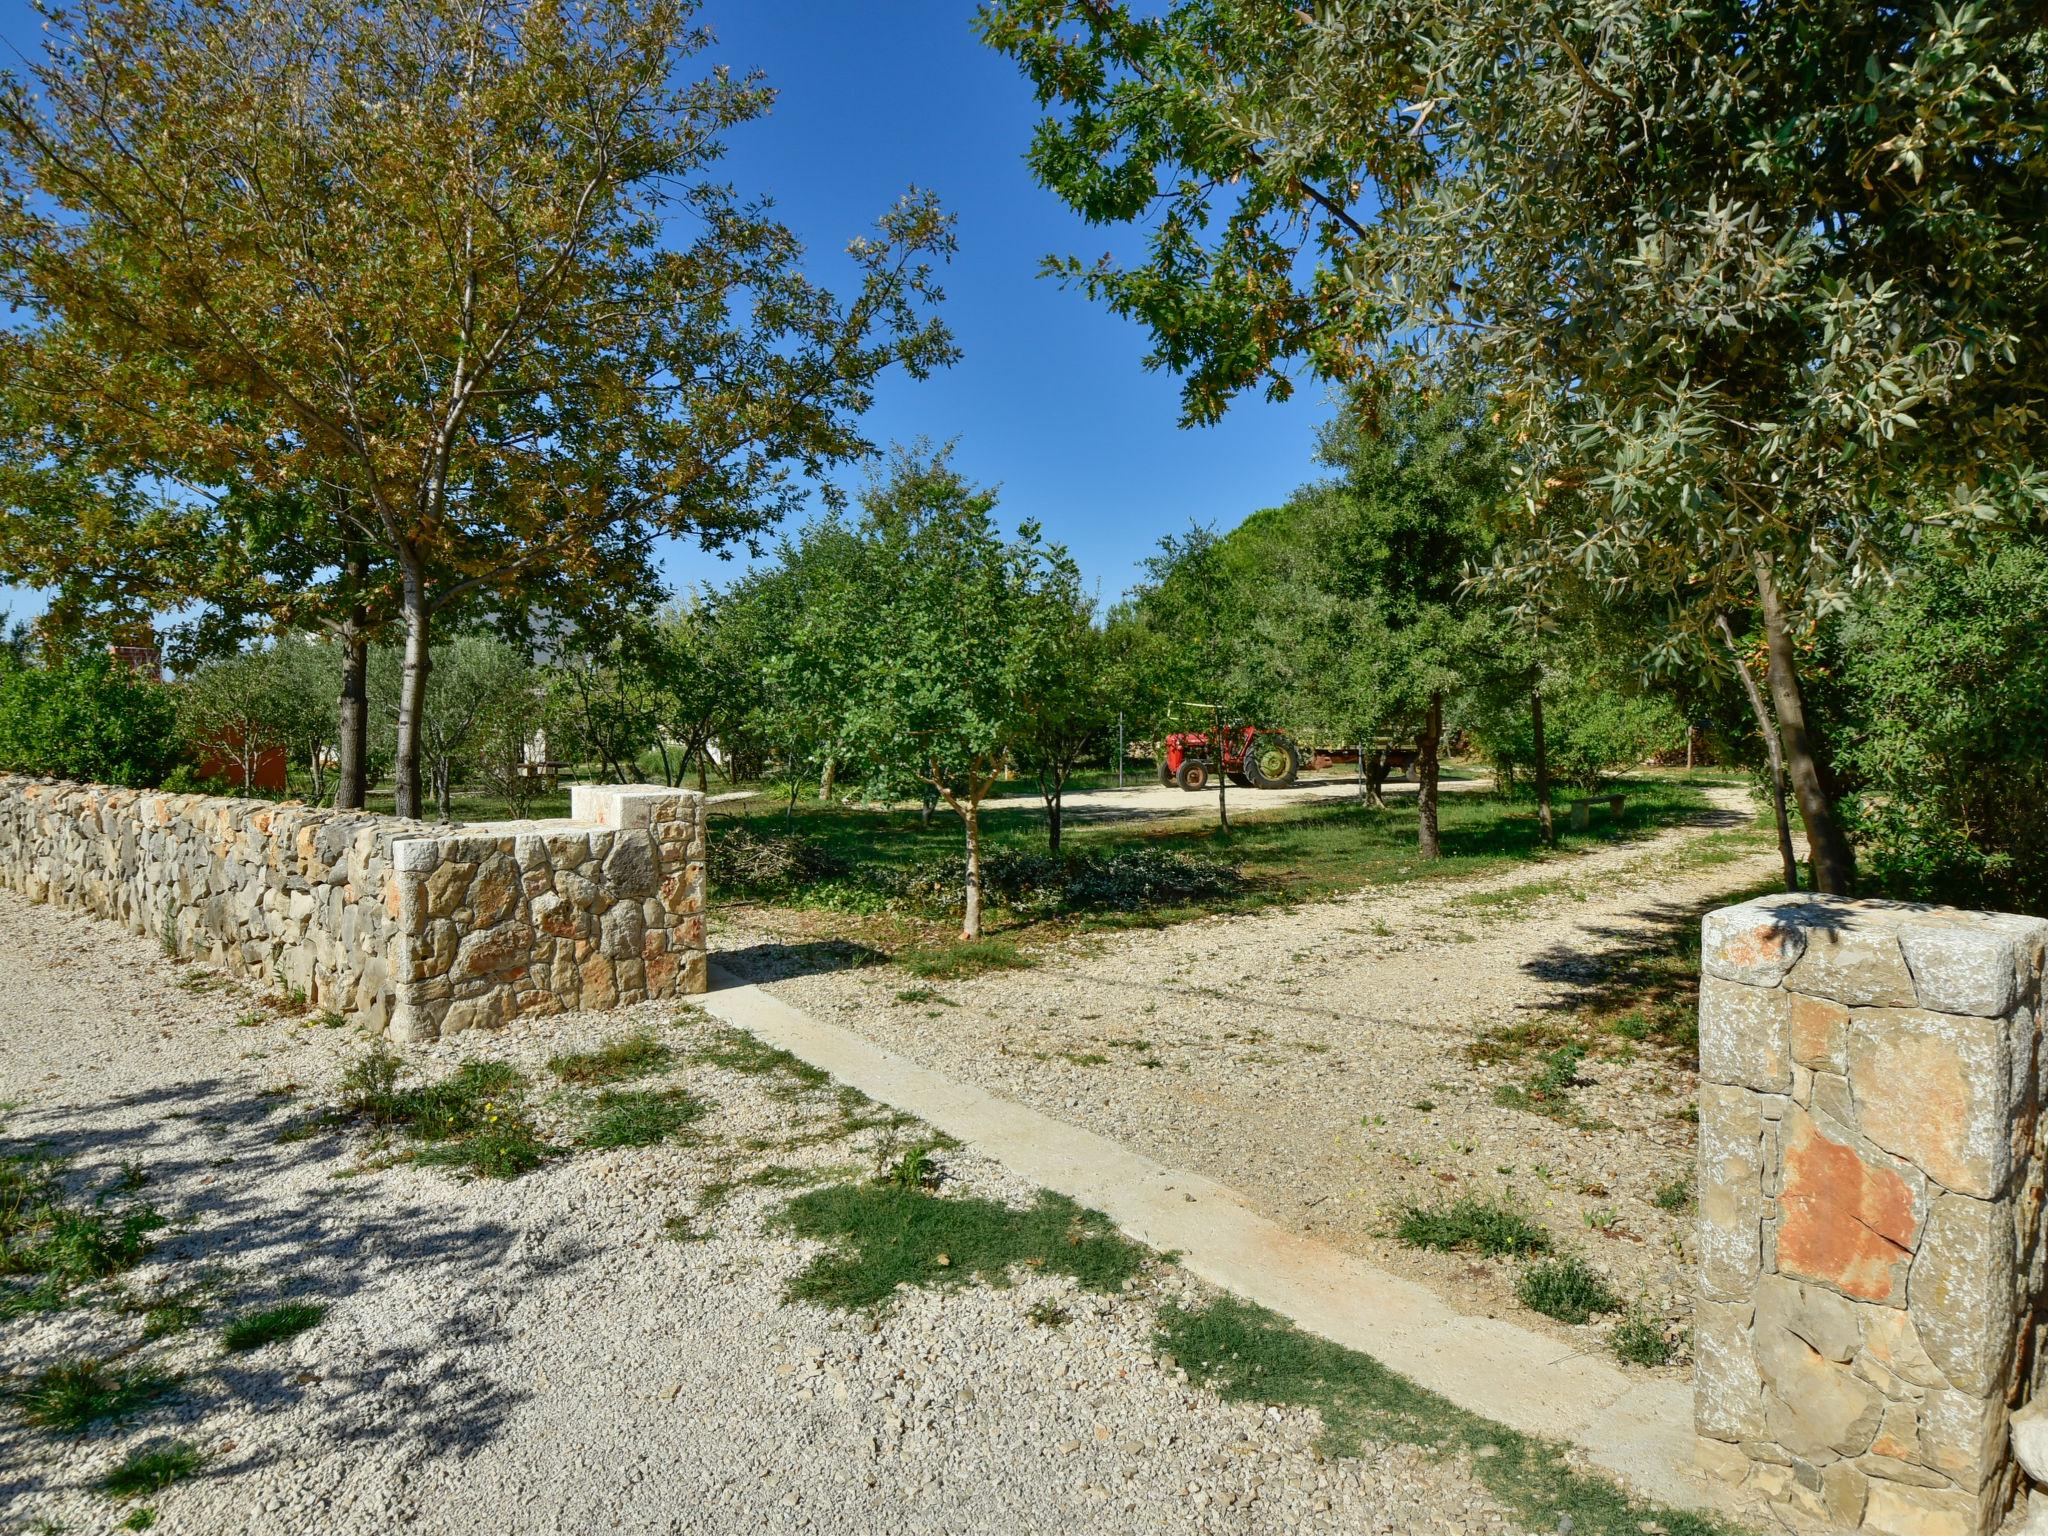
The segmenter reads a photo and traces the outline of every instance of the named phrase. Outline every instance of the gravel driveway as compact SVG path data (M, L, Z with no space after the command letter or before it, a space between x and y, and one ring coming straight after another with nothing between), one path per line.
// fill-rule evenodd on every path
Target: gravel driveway
M75 1190L126 1180L173 1221L123 1286L144 1303L186 1290L200 1309L193 1328L149 1342L140 1316L97 1305L0 1320L0 1386L68 1357L119 1354L181 1374L179 1394L129 1422L70 1436L33 1427L0 1402L0 1531L101 1530L146 1507L163 1533L292 1533L989 1532L1464 1532L1514 1529L1463 1468L1396 1446L1326 1461L1314 1450L1316 1413L1223 1402L1154 1351L1153 1320L1162 1301L1200 1299L1187 1277L1157 1262L1127 1291L1098 1296L1059 1276L1019 1272L1015 1286L904 1291L878 1316L785 1302L782 1287L819 1250L769 1221L805 1170L871 1169L909 1126L830 1134L844 1098L700 1063L670 1076L715 1104L691 1141L563 1157L513 1182L475 1181L374 1155L361 1134L319 1130L313 1113L368 1044L351 1030L282 1016L241 987L97 921L0 897L0 1135L11 1153L39 1143L67 1158ZM410 1057L432 1074L478 1056L509 1060L542 1080L547 1057L647 1027L683 1048L715 1027L696 1015L652 1007L464 1037ZM179 1439L207 1453L197 1477L124 1505L96 1491L97 1480L131 1451ZM287 1341L229 1356L218 1333L224 1318L288 1298L326 1306L324 1320ZM949 1188L1018 1203L1034 1192L989 1162L956 1151L943 1156Z
M1712 863L1685 858L1689 843L1754 821L1747 789L1710 788L1711 812L1646 839L1472 880L1378 888L1352 897L1074 942L1025 969L916 988L895 968L821 969L820 946L788 941L767 908L716 911L715 961L900 1054L1234 1187L1260 1211L1434 1286L1463 1310L1507 1316L1592 1348L1594 1331L1550 1323L1513 1299L1513 1266L1407 1249L1387 1237L1391 1210L1474 1192L1516 1200L1612 1279L1623 1297L1677 1329L1691 1315L1690 1212L1661 1209L1656 1193L1691 1174L1695 1074L1665 1053L1586 1062L1573 1094L1576 1124L1497 1105L1495 1091L1529 1077L1532 1063L1477 1065L1465 1049L1475 1040L1566 1005L1628 952L1665 943L1705 905L1771 877L1776 858L1741 842Z

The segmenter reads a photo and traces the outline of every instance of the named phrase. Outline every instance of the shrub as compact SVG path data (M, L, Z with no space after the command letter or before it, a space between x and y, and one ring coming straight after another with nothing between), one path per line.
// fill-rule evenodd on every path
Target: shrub
M1669 1363L1675 1351L1663 1328L1653 1320L1634 1312L1612 1328L1608 1342L1616 1356L1625 1363L1649 1367L1661 1366Z
M842 860L818 840L796 833L774 833L741 826L713 827L707 839L707 878L716 886L735 891L783 892L800 885L831 879L848 872Z
M1623 1304L1598 1274L1577 1255L1535 1263L1523 1271L1517 1283L1517 1296L1528 1307L1567 1324L1583 1324L1597 1314L1619 1311Z
M1087 911L1137 912L1164 905L1192 904L1233 894L1244 885L1240 869L1226 860L1169 849L1140 847L1104 851L1076 850L1057 855L1039 851L996 849L984 854L982 869L984 897L1028 916ZM890 894L921 908L948 910L958 905L965 880L965 859L964 854L924 859L897 874Z
M87 654L36 667L0 654L0 770L131 787L155 787L169 774L178 758L175 700L163 685L136 677L126 667L104 655Z
M1865 883L1876 894L2048 914L2048 778L2048 628L2041 623L2042 596L2048 592L2048 547L2020 545L1971 564L1931 561L1904 585L1846 617L1833 636L1834 698L1833 767L1848 791L1843 816L1858 844Z
M1553 782L1562 789L1591 792L1617 773L1639 765L1661 749L1684 740L1686 724L1671 703L1660 696L1643 693L1633 678L1609 676L1598 666L1549 679L1544 692L1546 758ZM1534 770L1533 726L1525 696L1515 695L1482 712L1472 723L1475 736L1504 788L1527 783Z

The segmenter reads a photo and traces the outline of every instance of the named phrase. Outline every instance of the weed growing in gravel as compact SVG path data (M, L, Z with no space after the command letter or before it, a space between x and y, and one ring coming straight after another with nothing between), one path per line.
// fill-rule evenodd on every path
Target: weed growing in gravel
M181 1299L164 1299L148 1307L143 1314L143 1337L148 1340L171 1336L185 1331L196 1325L204 1311L198 1304Z
M894 959L913 975L925 980L948 980L961 979L992 970L1029 968L1037 963L1034 958L1021 952L1012 941L985 937L978 940L964 940L942 945L914 946L899 953Z
M89 1356L46 1367L14 1392L24 1416L33 1423L62 1433L79 1434L97 1422L126 1420L170 1395L176 1388L175 1378L152 1366L118 1367Z
M134 1451L120 1464L102 1478L99 1488L111 1497L127 1499L139 1498L196 1475L206 1459L204 1453L187 1442L177 1441L152 1449Z
M317 1325L326 1316L326 1305L307 1302L289 1302L247 1314L232 1321L223 1328L221 1336L223 1347L232 1352L250 1351L288 1339Z
M1069 1309L1057 1302L1049 1299L1044 1299L1032 1304L1026 1315L1030 1322L1039 1327L1060 1327L1070 1320L1071 1315Z
M830 1086L830 1076L788 1052L765 1044L742 1030L721 1027L711 1040L687 1053L690 1062L772 1080L766 1089L772 1097L789 1100Z
M608 1090L598 1096L580 1138L582 1145L593 1148L643 1147L664 1141L710 1112L710 1104L681 1089L664 1090Z
M1545 1055L1543 1068L1523 1087L1500 1085L1495 1092L1495 1102L1504 1107L1519 1109L1569 1120L1575 1116L1567 1096L1578 1080L1578 1071L1587 1054L1585 1046L1569 1043Z
M993 1200L965 1197L944 1198L889 1182L834 1185L800 1195L780 1212L780 1223L799 1236L834 1244L786 1287L787 1298L848 1310L884 1305L899 1284L956 1286L976 1280L1005 1285L1012 1265L1072 1275L1083 1286L1103 1293L1118 1290L1147 1262L1147 1251L1119 1235L1106 1217L1050 1192L1041 1192L1033 1206L1019 1210Z
M669 1240L682 1243L706 1240L711 1234L709 1230L696 1227L687 1215L677 1214L666 1218L663 1227L663 1234Z
M142 1505L131 1511L118 1528L135 1531L143 1531L153 1528L156 1522L155 1510Z
M344 1076L338 1117L344 1122L356 1121L427 1144L410 1154L419 1163L459 1168L483 1177L512 1178L540 1166L555 1150L543 1141L524 1107L525 1078L507 1062L470 1061L439 1082L401 1089L398 1085L401 1062L380 1045L354 1064Z
M910 1004L929 1004L950 1007L958 1007L956 1003L934 988L919 986L899 990L894 994L897 1001Z
M1162 1308L1156 1346L1175 1356L1191 1378L1230 1400L1317 1409L1323 1423L1320 1447L1328 1455L1361 1455L1372 1442L1406 1442L1442 1459L1465 1457L1472 1476L1519 1516L1515 1523L1529 1530L1571 1530L1575 1536L1634 1536L1648 1528L1675 1536L1737 1536L1737 1528L1701 1515L1638 1502L1598 1475L1572 1469L1562 1444L1526 1435L1458 1407L1387 1369L1374 1359L1294 1328L1265 1310L1226 1296L1201 1309Z
M1654 1204L1660 1209L1674 1213L1689 1209L1693 1202L1692 1180L1689 1174L1680 1177L1660 1187L1654 1196Z
M644 1031L608 1043L593 1051L561 1054L550 1058L549 1070L562 1082L585 1086L618 1082L665 1071L672 1065L674 1054L671 1048Z
M1594 1270L1574 1254L1528 1266L1517 1280L1517 1295L1524 1305L1567 1324L1584 1324L1594 1316L1621 1310L1622 1302Z
M1469 1194L1450 1204L1435 1207L1409 1206L1400 1214L1394 1235L1405 1245L1447 1251L1470 1251L1489 1257L1534 1255L1547 1252L1551 1246L1548 1232L1512 1206Z
M149 1234L165 1225L165 1218L151 1206L138 1202L116 1213L106 1208L113 1199L133 1192L148 1175L136 1165L126 1165L121 1176L91 1198L67 1196L61 1179L62 1163L34 1153L0 1157L0 1317L64 1306L75 1291L112 1277L138 1263L150 1248Z
M908 1148L883 1174L884 1180L900 1189L930 1191L937 1188L941 1180L941 1170L931 1155L945 1144L938 1141L922 1141Z
M1647 1367L1661 1366L1668 1363L1675 1352L1662 1327L1641 1313L1632 1313L1613 1328L1609 1335L1609 1344L1616 1356L1626 1363Z

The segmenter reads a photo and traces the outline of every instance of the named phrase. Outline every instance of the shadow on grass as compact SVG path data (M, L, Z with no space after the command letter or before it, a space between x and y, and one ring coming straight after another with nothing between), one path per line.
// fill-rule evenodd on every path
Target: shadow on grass
M0 1350L17 1380L78 1353L121 1358L131 1367L168 1359L183 1377L183 1391L126 1422L95 1427L85 1438L120 1438L138 1429L191 1435L223 1408L263 1418L299 1407L317 1389L318 1412L296 1420L290 1437L242 1437L248 1448L210 1456L199 1477L237 1476L288 1456L347 1455L356 1447L415 1443L422 1455L467 1459L490 1444L530 1391L479 1376L467 1362L511 1337L503 1302L551 1274L580 1268L593 1253L577 1239L540 1253L519 1226L470 1213L460 1186L398 1197L373 1180L344 1177L358 1165L331 1131L279 1136L294 1120L291 1096L206 1077L88 1105L20 1109L9 1117L0 1155L37 1151L63 1160L67 1187L89 1194L128 1166L147 1172L138 1194L169 1218L145 1260L168 1268L157 1295L200 1297L197 1306L176 1305L180 1324L157 1335L145 1323L150 1295L130 1281L128 1306L111 1292L73 1298L93 1312L53 1331L31 1316L0 1322ZM0 1407L0 1508L68 1489L52 1453L58 1443L8 1405ZM279 1342L229 1353L220 1332L239 1312L291 1304L322 1308L324 1377L310 1375ZM368 1328L360 1317L337 1316L340 1302L432 1274L431 1295L447 1301L411 1322ZM42 1352L32 1358L26 1344L33 1328Z

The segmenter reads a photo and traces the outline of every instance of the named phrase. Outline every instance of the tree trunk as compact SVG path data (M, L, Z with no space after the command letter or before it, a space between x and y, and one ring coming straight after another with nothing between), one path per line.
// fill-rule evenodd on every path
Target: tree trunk
M696 751L696 768L699 794L708 794L708 742L700 745Z
M337 768L334 805L337 810L363 810L367 791L368 730L369 714L367 691L368 640L363 613L359 608L344 628L341 639L343 658L341 687L338 702Z
M425 689L430 668L430 618L426 602L423 574L414 561L406 560L403 566L403 613L405 633L394 764L394 815L415 820L421 816L421 740Z
M966 868L962 939L977 940L982 936L982 904L981 859L977 804L971 801L961 802L961 813L965 822Z
M1539 687L1531 687L1531 704L1533 740L1533 766L1535 787L1542 840L1546 846L1555 846L1555 833L1542 701Z
M821 803L829 801L835 784L837 763L836 756L827 755L821 775L819 790L819 799Z
M315 743L310 750L308 765L310 781L310 802L317 805L325 799L324 760L324 743Z
M1048 817L1049 852L1056 855L1060 852L1063 815L1063 802L1064 774L1059 774L1053 780L1049 791L1042 789Z
M452 765L450 759L441 757L436 760L432 776L439 819L443 822L452 821Z
M1773 805L1785 890L1793 893L1800 889L1798 865L1789 823L1786 793L1786 774L1777 728L1766 707L1759 688L1744 662L1731 624L1726 614L1717 614L1717 621L1766 748L1771 776Z
M1368 796L1371 808L1382 811L1386 808L1384 786L1390 770L1390 763L1386 754L1375 751L1371 756L1367 774Z
M1359 802L1364 803L1368 801L1367 775L1367 766L1368 748L1366 744L1361 743L1358 750L1357 771L1357 789Z
M1813 886L1823 894L1851 895L1855 878L1853 851L1837 817L1829 789L1823 778L1807 727L1792 644L1780 598L1764 561L1757 557L1754 566L1765 627L1769 663L1768 678L1788 772L1807 833Z
M1218 797L1219 826L1227 833L1230 829L1227 807L1227 787L1228 779L1225 769L1225 752L1220 715L1211 733L1213 768Z
M1420 740L1417 767L1418 795L1418 852L1423 859L1434 860L1441 857L1438 818L1439 749L1442 735L1444 698L1441 692L1430 695L1424 731Z

